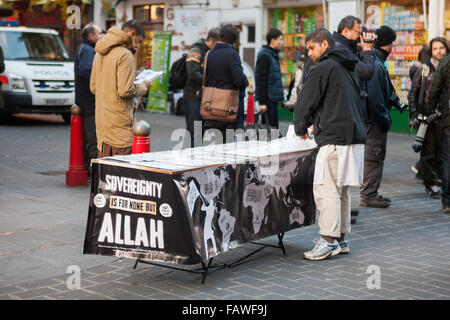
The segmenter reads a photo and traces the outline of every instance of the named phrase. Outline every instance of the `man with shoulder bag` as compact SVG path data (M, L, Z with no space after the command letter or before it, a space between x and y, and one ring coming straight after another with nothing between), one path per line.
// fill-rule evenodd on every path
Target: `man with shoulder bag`
M245 89L248 85L248 80L244 73L239 55L235 50L233 46L237 39L238 32L232 25L228 24L220 28L220 41L206 55L205 60L204 83L202 93L202 98L200 114L204 122L204 130L215 129L222 133L222 142L228 142L230 139L224 139L227 135L227 129L233 133L237 126L236 120L239 103L239 89ZM220 142L216 135L216 143Z

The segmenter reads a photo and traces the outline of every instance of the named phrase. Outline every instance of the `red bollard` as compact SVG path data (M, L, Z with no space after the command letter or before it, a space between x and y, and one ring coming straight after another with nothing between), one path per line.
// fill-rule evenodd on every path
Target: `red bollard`
M141 120L133 126L133 130L134 138L133 136L132 154L135 154L146 153L150 152L150 134L151 130L150 126L146 121L142 120Z
M254 98L253 91L248 91L247 108L246 121L246 125L252 124L254 121Z
M71 128L70 151L69 169L66 173L66 185L71 186L88 186L88 175L87 171L84 166L84 158L82 124L82 117L81 115L82 111L80 107L74 104L71 108Z

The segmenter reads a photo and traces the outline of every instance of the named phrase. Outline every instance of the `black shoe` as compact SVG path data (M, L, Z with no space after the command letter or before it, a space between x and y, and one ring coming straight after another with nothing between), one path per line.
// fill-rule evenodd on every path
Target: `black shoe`
M351 217L355 217L359 215L359 209L353 208L351 210Z
M351 219L351 223L352 225L356 224L356 217L352 217Z
M386 208L390 206L390 202L383 198L375 197L364 200L361 200L360 205L361 206L365 207L382 208Z
M441 190L438 186L434 185L433 185L429 187L425 187L425 191L429 194L430 197L436 199L440 199L441 197Z
M381 200L387 201L387 202L391 203L391 202L390 198L386 198L380 195L377 195L377 198Z

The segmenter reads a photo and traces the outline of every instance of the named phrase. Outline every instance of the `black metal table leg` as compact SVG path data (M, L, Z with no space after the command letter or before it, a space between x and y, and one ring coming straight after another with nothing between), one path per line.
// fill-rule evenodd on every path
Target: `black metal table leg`
M279 245L281 248L284 255L286 255L285 247L284 246L283 241L284 233L280 233L282 234L277 234L279 241Z

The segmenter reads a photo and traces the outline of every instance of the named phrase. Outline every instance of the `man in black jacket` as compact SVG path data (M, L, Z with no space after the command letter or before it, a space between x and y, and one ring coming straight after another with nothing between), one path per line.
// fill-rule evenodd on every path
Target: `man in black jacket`
M387 26L382 26L376 30L377 38L375 42L375 52L377 56L375 64L375 73L372 79L367 82L368 96L366 125L367 141L365 149L364 168L364 180L360 190L361 206L367 207L386 208L390 205L391 201L378 194L378 190L381 183L386 152L387 140L387 135L392 123L390 116L391 106L394 106L402 110L399 106L399 100L391 83L389 77L385 62L393 47L393 43L396 38L396 34L394 30Z
M90 167L91 159L97 158L97 142L95 122L95 97L90 90L90 81L92 66L95 54L95 48L96 42L100 39L101 29L97 25L90 23L85 26L82 30L82 41L76 51L74 56L75 90L75 103L82 109L83 127L84 154L85 160L85 166L90 174Z
M439 63L448 53L448 48L447 39L438 37L431 40L428 49L428 55L432 58L428 58L418 69L414 75L408 96L408 100L410 108L410 118L417 130L419 124L417 120L418 115L429 116L433 111L428 104L428 90ZM440 198L441 192L438 181L440 180L440 173L442 153L442 131L440 122L431 122L428 126L420 153L421 172L425 190L431 198Z
M348 51L340 46L335 46L332 36L326 29L318 29L308 35L305 41L309 56L315 61L303 86L302 93L302 99L298 99L294 111L294 126L296 134L303 139L309 138L308 127L314 124L314 134L316 142L320 148L317 157L315 167L313 192L319 215L318 221L321 237L312 250L304 253L304 258L312 260L322 260L331 255L349 252L349 244L344 239L346 233L350 232L350 205L349 186L359 186L362 181L362 169L366 136L363 119L360 92L356 70L358 60L351 56Z
M183 109L186 121L186 127L190 135L191 147L200 146L202 139L201 140L202 129L200 111L200 107L202 91L204 58L207 52L214 47L219 39L219 28L213 28L209 30L206 40L201 39L194 44L188 53L186 57L187 80L183 92ZM194 129L196 121L199 125Z
M436 71L428 91L428 101L430 108L434 109L437 108L442 114L441 120L440 120L443 132L443 141L442 174L442 208L444 213L450 214L450 55L448 55L440 61L438 68Z
M343 18L338 25L337 32L333 32L333 38L338 46L339 45L348 50L350 54L353 58L358 60L356 71L358 75L361 92L364 121L367 117L367 81L371 79L373 75L375 66L375 53L372 49L375 36L373 33L362 33L361 19L350 15ZM359 210L355 208L351 210L351 216L358 216ZM358 40L361 45L361 52L358 48Z
M234 48L237 38L238 32L231 24L220 27L220 40L208 54L205 73L206 72L205 87L213 87L221 89L237 90L244 91L248 84L248 80L243 71L242 63L239 55ZM230 142L231 138L234 138L234 130L237 129L239 119L236 119L236 122L230 123L212 120L204 120L204 126L205 132L209 129L218 129L222 135L222 141L219 141L216 136L215 143Z

